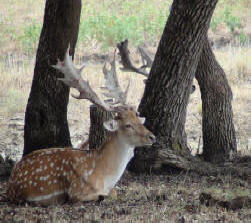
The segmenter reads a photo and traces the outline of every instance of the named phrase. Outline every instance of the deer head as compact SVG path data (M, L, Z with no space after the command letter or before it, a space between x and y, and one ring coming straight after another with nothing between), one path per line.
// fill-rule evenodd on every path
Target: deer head
M118 83L115 66L115 55L109 71L105 64L103 69L106 79L105 95L115 100L110 104L101 100L89 85L88 81L84 81L80 74L83 69L83 65L79 69L75 67L69 54L69 47L63 61L58 60L57 64L53 66L64 74L64 78L58 78L70 87L76 88L79 92L79 96L72 95L78 99L87 99L106 110L115 112L115 118L104 123L104 127L112 133L110 139L99 148L95 150L89 151L80 150L69 148L54 148L39 150L25 156L14 168L10 177L7 192L9 199L13 202L19 203L25 201L38 204L48 205L65 202L68 198L73 202L97 200L100 195L107 196L118 181L122 175L128 163L133 156L135 146L141 146L152 145L155 141L155 137L143 124L143 119L139 117L137 113L133 107L126 105L126 97L129 87L129 83L125 92L122 92ZM113 106L118 103L123 104L119 106Z
M119 110L115 118L104 123L104 126L107 130L112 132L117 131L117 134L122 140L128 144L136 147L150 145L155 141L155 137L154 136L150 131L145 128L143 124L145 120L145 118L138 117L138 113L131 107L118 107L117 110L120 109Z

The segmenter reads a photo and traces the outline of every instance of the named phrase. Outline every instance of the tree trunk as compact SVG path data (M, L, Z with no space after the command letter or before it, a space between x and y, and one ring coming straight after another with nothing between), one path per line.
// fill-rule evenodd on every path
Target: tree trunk
M101 107L94 105L93 104L90 108L90 121L89 140L89 149L94 149L99 147L100 146L109 139L109 133L103 126L103 124L106 120L107 121L112 118L113 118L113 116L112 112L108 112L104 110Z
M60 147L71 146L70 135L67 120L67 107L69 99L69 88L56 79L63 76L49 65L56 64L58 58L63 59L69 43L71 47L70 52L73 56L77 39L80 19L81 5L81 0L47 0L46 2L43 27L41 33L37 53L33 80L31 90L26 109L25 117L24 138L24 146L23 157L35 150L51 147Z
M232 93L225 74L223 70L216 60L209 43L210 42L206 38L195 76L198 81L201 90L202 108L202 119L203 141L203 157L205 161L213 162L214 163L228 161L233 159L237 151L236 144L235 130L233 122L233 115L231 103L232 97Z
M218 0L202 1L192 1L174 0L171 11L159 44L146 86L144 94L141 102L139 108L141 115L146 117L146 127L154 133L157 137L157 141L148 152L144 151L144 155L138 148L135 154L135 157L131 164L131 169L139 169L144 170L153 168L160 169L162 165L157 158L162 154L166 154L166 151L171 151L166 158L166 163L174 164L179 156L190 156L190 152L188 148L185 133L186 109L188 102L190 91L204 43L214 9Z

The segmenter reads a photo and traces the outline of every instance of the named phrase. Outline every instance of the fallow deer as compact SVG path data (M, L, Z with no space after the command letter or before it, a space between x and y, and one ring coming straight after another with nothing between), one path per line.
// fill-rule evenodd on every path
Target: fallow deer
M64 78L58 78L70 87L76 88L79 92L79 96L72 96L79 99L87 99L105 109L116 113L115 118L104 123L104 127L112 133L109 140L96 150L86 151L78 149L68 148L53 148L38 150L31 153L22 158L15 166L11 174L8 185L7 196L11 202L20 203L26 202L41 205L47 205L60 204L67 201L78 202L96 200L101 196L107 196L121 177L128 163L134 155L134 148L138 146L152 145L155 141L155 136L148 130L144 126L136 111L131 107L125 104L125 100L128 89L123 93L118 85L115 64L115 53L114 59L111 64L111 70L107 69L105 64L103 70L104 74L107 75L106 80L108 92L106 96L116 98L115 103L121 102L122 105L117 107L113 104L109 104L101 100L91 88L88 82L83 80L81 76L81 71L84 66L77 70L73 63L68 48L63 61L58 60L57 64L53 66L64 74Z

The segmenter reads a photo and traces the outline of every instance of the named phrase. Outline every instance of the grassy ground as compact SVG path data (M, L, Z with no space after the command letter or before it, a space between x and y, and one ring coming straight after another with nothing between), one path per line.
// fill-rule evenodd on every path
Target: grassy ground
M6 187L5 181L0 183L0 222L101 222L105 221L130 222L182 222L215 222L247 222L251 217L250 210L246 208L236 211L227 210L216 206L206 207L200 203L199 196L201 192L208 192L223 199L229 199L236 196L250 194L250 188L246 181L234 179L230 176L204 177L183 173L164 176L135 176L127 173L122 179L118 186L118 200L107 199L100 204L92 203L80 205L67 205L49 208L42 208L26 206L19 207L8 204L1 200L1 195ZM42 24L44 5L44 1L40 0L35 1L27 0L18 1L14 0L0 0L0 17L0 136L8 137L6 133L8 126L7 121L18 113L24 114L33 75L35 52ZM83 5L78 45L76 52L76 64L80 64L83 56L92 55L93 53L102 54L112 53L116 43L127 37L131 41L131 56L136 64L141 60L133 47L144 42L154 53L169 11L170 1L154 0L138 1L134 0L118 1L111 0L103 1L96 1L84 0ZM217 59L225 71L233 92L233 102L234 120L237 136L239 153L246 154L251 153L247 148L247 142L251 137L250 127L251 69L251 49L247 41L247 37L250 33L251 4L249 0L232 1L228 0L220 0L211 24L210 35L213 39L224 36L236 38L238 44L234 46L228 45L219 49L214 49ZM196 152L201 134L201 103L198 85L195 93L191 95L188 111L186 128L188 135L188 140L193 152ZM132 80L128 101L134 105L138 105L144 89L143 77L130 73L123 73L118 69L119 80L122 87L126 86L128 79ZM102 72L103 65L94 61L93 63L88 63L83 73L83 78L88 80L95 90L100 94L100 87L104 82ZM73 117L81 122L81 119L89 119L89 103L75 100L71 98L68 110L69 120ZM79 128L88 129L86 124ZM0 138L1 142L6 139Z

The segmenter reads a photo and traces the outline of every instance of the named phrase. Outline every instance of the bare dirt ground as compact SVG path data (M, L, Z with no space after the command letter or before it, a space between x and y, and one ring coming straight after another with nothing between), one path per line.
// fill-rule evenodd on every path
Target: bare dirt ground
M116 188L118 195L117 199L107 198L99 203L93 202L78 204L67 204L59 206L47 207L18 206L4 202L4 197L0 198L0 222L97 222L187 222L250 222L251 218L250 201L247 201L244 208L239 209L238 206L230 207L222 207L219 200L218 204L203 200L203 193L210 194L220 200L227 201L238 196L247 196L251 192L247 181L240 179L236 179L230 176L203 177L193 174L181 172L182 173L169 173L169 175L143 175L137 176L126 172ZM2 181L0 185L0 194L4 194L6 182Z

